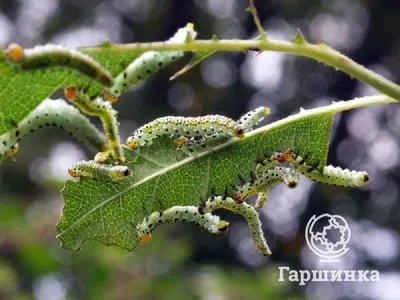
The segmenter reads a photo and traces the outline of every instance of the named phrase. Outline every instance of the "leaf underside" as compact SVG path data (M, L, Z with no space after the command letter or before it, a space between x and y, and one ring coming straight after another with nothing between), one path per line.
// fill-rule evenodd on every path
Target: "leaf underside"
M304 157L308 153L307 163L311 165L318 164L319 169L326 165L326 161L333 118L332 112L302 118L292 119L288 118L285 124L278 126L271 124L249 134L242 140L235 139L204 155L193 158L181 159L174 149L174 140L166 138L156 140L152 146L135 151L125 149L126 163L135 174L129 179L118 184L87 179L80 182L67 181L62 193L65 203L60 221L57 227L58 236L64 248L78 250L85 241L97 240L107 245L116 245L131 251L139 245L135 230L137 223L154 211L162 211L174 205L198 205L210 195L213 188L217 194L222 194L226 187L231 191L231 185L238 183L238 174L246 178L256 165L255 160L271 154L275 151L291 148Z

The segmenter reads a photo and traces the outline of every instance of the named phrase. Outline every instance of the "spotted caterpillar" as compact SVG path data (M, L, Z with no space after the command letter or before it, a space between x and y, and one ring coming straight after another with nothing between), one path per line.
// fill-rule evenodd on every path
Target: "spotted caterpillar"
M105 181L109 181L113 182L122 180L130 176L131 172L128 167L124 166L116 166L110 165L100 164L94 161L80 161L73 164L72 168L68 168L68 173L75 178L81 177L85 177L103 180Z
M198 212L198 208L194 206L174 206L162 212L153 212L150 216L143 219L136 227L137 233L141 243L146 243L150 242L152 237L151 233L155 230L158 225L169 223L186 223L193 224L204 229L207 233L218 236L224 236L227 234L229 223L219 219L220 218L209 213L201 214Z
M136 149L141 146L148 146L152 144L153 139L166 135L171 136L200 137L206 135L211 135L215 133L219 135L236 136L240 138L244 138L244 130L233 120L224 116L218 115L207 115L209 116L195 117L174 117L172 116L159 118L137 129L134 134L127 139L127 144L129 148Z
M135 60L122 72L116 77L113 86L104 92L105 98L112 103L116 101L124 91L126 91L129 87L142 81L150 77L151 75L180 58L184 56L184 51L168 51L162 52L150 51L144 53ZM184 42L189 39L190 40L195 39L197 34L194 30L193 24L189 23L186 27L179 29L175 35L165 43Z
M113 83L113 78L109 72L89 56L82 53L76 50L66 48L62 46L49 44L42 46L37 46L31 49L23 49L19 44L10 44L5 53L11 63L19 69L23 71L30 71L38 69L51 68L58 66L65 67L76 70L90 78L96 81L101 85L105 87L110 87Z
M117 162L121 162L125 161L125 159L120 141L119 133L118 128L118 123L116 117L116 111L112 109L112 105L98 97L92 101L89 96L82 91L78 91L75 87L69 87L64 90L64 97L73 103L84 113L91 116L95 116L99 117L103 125L106 134L108 145L109 150L113 158L117 160Z
M305 159L298 155L294 160L289 161L289 164L298 171L307 177L317 182L321 183L347 187L361 187L367 184L371 180L367 172L355 171L351 171L348 169L343 169L339 167L335 167L331 165L324 167L322 173L317 170L313 167L306 164Z
M103 134L96 129L91 122L74 107L66 103L62 99L56 100L46 99L16 126L12 129L0 136L0 153L5 154L15 154L18 150L17 142L18 142L26 135L44 127L54 126L64 130L76 137L98 151L105 151L107 148Z
M225 198L221 196L211 196L207 201L198 207L199 213L210 213L218 209L225 209L244 216L247 222L252 236L255 244L257 248L260 253L266 256L271 255L272 253L269 248L263 234L262 225L258 213L253 206L249 205L246 203L237 204L232 198L228 197Z
M175 144L176 150L184 153L189 156L195 156L203 152L207 149L209 149L226 141L231 137L227 135L222 135L218 133L215 133L210 135L205 135L201 137L188 137L182 136L177 139ZM268 107L261 106L247 113L240 118L236 123L246 132L252 130L254 126L255 126L264 119L264 118L270 111Z

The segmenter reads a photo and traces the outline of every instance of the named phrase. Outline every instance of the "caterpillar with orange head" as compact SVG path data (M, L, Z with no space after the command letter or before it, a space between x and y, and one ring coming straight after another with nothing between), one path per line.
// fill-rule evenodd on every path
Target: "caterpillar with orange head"
M218 133L214 133L210 135L205 135L201 137L187 137L183 136L179 137L176 141L176 150L184 153L188 156L195 156L224 142L228 140L231 136ZM261 106L243 115L236 123L246 132L251 131L257 124L263 120L265 116L269 114L270 110L266 106Z
M174 223L184 223L193 224L203 229L209 234L217 236L226 236L228 231L229 223L220 219L219 217L211 214L212 213L201 214L198 212L198 208L194 206L174 206L162 212L153 212L150 216L145 218L137 225L136 229L139 239L142 244L150 242L152 237L151 233L161 224Z
M9 61L17 70L26 71L59 67L65 67L77 71L91 79L95 80L100 85L103 87L111 87L114 81L112 75L103 67L97 62L89 56L77 50L67 48L62 46L49 44L42 46L37 46L31 49L23 49L19 44L10 44L5 53Z
M87 178L99 179L99 180L115 182L118 181L123 180L129 177L132 173L127 166L116 166L110 165L100 164L94 161L80 161L75 163L74 163L72 167L68 169L68 172L71 177L76 178L82 177Z
M112 103L118 100L122 93L127 90L131 86L139 83L144 80L145 80L158 71L175 61L184 56L184 51L166 51L162 52L152 51L147 51L136 59L122 72L115 78L114 83L110 88L105 90L104 93L106 100ZM186 27L179 29L175 35L165 43L182 43L186 41L195 39L197 34L194 30L193 24L189 23Z
M217 134L220 136L235 136L240 138L244 138L244 131L238 124L238 123L227 117L219 115L206 115L208 116L194 117L179 117L171 116L159 118L137 129L132 136L128 137L127 142L128 147L132 149L136 149L143 146L150 146L153 142L153 140L162 136L168 136L201 137L207 135Z

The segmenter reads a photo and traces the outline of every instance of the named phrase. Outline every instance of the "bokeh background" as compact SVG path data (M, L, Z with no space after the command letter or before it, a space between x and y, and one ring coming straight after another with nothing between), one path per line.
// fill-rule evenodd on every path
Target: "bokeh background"
M335 165L369 171L372 183L361 189L340 188L315 184L302 176L298 189L289 190L282 186L273 188L268 204L261 211L265 232L274 254L268 258L259 255L253 243L244 220L231 214L222 215L232 223L227 239L214 238L191 226L166 225L156 231L151 244L140 247L132 253L93 242L86 244L79 253L68 252L60 248L55 229L63 203L59 191L68 177L66 170L73 162L92 157L88 149L57 129L45 129L23 139L16 163L9 159L0 166L0 299L244 299L400 299L399 214L399 144L400 108L395 105L360 109L344 113L336 118L328 162ZM186 62L177 63L127 92L115 106L119 113L122 141L138 126L155 118L167 115L191 116L217 113L237 118L245 112L261 105L269 106L272 112L264 123L271 122L297 112L301 108L318 107L336 101L375 94L374 90L340 72L309 59L271 52L250 53L219 53L172 83L168 78ZM82 1L72 0L15 0L0 2L0 47L15 41L26 47L47 43L63 44L70 47L98 44L106 39L120 43L166 40L189 21L194 23L201 39L208 39L215 33L222 38L253 38L256 34L252 19L245 10L248 4L246 0L199 0L195 1L139 0ZM299 27L310 42L317 42L321 40L360 63L394 81L399 83L400 49L400 7L396 1L360 0L255 1L269 38L289 40ZM306 246L304 236L305 225L311 216L328 212L342 215L349 222L352 233L349 251L338 264L324 265ZM289 266L293 269L376 269L380 271L380 282L315 282L302 286L288 282L278 282L278 266Z

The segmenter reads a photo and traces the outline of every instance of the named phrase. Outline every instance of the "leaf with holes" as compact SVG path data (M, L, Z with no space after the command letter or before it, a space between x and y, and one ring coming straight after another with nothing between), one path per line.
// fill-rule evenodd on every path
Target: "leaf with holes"
M335 113L353 108L394 101L384 96L377 96L371 101L355 100L336 103L328 106L301 112L297 114L247 133L243 140L235 138L196 157L191 157L180 160L174 149L174 141L169 139L157 139L152 146L135 151L125 150L128 165L133 172L133 176L128 180L117 183L100 182L88 179L80 182L67 181L62 193L65 200L62 216L57 228L58 236L64 248L78 250L87 240L97 240L109 245L116 245L132 251L138 244L135 228L140 221L154 211L161 211L175 205L197 205L209 196L213 187L218 194L224 193L225 188L237 183L238 174L248 178L249 172L255 168L255 160L275 151L291 148L300 155L309 154L306 162L310 165L318 164L319 171L326 165L326 161L333 118Z

